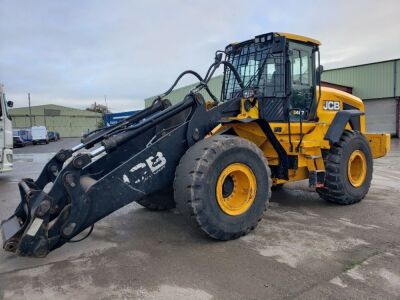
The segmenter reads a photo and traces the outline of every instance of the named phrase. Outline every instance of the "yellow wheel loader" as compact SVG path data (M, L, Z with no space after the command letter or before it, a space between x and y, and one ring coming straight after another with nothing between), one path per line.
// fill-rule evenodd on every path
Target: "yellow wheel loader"
M363 100L338 90L321 87L320 43L314 39L287 33L266 33L243 42L230 44L222 51L217 51L213 62L204 77L191 70L182 73L168 91L156 98L152 105L139 113L112 126L91 132L74 148L61 150L48 162L36 180L25 178L18 183L21 200L13 215L2 223L3 249L25 256L42 257L65 243L83 239L91 233L96 222L122 207L134 201L150 209L163 210L176 207L189 222L214 239L231 240L246 234L255 228L266 210L273 186L279 187L290 181L306 180L325 201L346 205L359 202L364 198L370 187L373 169L373 159L389 153L390 135L366 133ZM179 103L172 106L167 96L185 74L195 76L200 83ZM220 66L224 67L222 92L220 97L213 95L207 83ZM89 232L80 239L75 237L85 229Z

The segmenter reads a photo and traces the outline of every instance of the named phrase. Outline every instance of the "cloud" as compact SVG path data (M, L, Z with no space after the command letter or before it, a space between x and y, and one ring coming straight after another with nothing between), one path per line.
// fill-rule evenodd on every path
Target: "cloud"
M399 1L285 1L281 2L263 1L177 1L121 1L53 1L49 0L29 1L0 0L0 35L2 39L0 46L0 81L5 84L8 97L16 102L16 106L25 106L27 102L27 92L31 93L33 104L52 103L76 107L82 107L95 101L101 102L107 94L108 104L114 111L135 109L143 107L143 99L165 91L181 71L191 69L204 73L213 59L214 51L233 41L245 40L258 34L271 31L287 31L311 36L323 41L322 58L326 68L394 58L400 53L400 41L397 37L400 24L396 15L400 8ZM190 79L183 83L194 81Z

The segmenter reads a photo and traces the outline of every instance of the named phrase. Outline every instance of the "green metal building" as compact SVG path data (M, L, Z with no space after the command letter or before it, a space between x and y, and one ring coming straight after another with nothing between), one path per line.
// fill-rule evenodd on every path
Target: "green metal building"
M59 132L61 137L80 137L84 133L97 128L97 124L102 120L102 115L99 113L83 110L50 104L48 105L32 106L30 110L29 107L16 108L10 109L10 114L12 118L13 127L14 129L25 128L29 128L32 126L37 126L41 125L45 126L47 130Z
M352 94L363 99L366 109L366 114L367 130L373 132L387 132L398 137L400 128L399 124L400 92L400 58L393 60L385 61L328 70L323 73L322 78L326 82L346 87L351 89Z
M395 60L384 61L327 70L322 74L323 86L329 86L343 90L363 99L365 104L366 110L367 130L371 132L388 132L395 136L399 137L400 125L399 117L400 111L400 59L393 59ZM174 104L182 100L187 93L197 85L195 84L175 89L167 98ZM221 94L222 76L216 76L210 80L210 89L218 98ZM145 98L145 106L148 107L155 97ZM209 97L204 91L202 93L207 101Z

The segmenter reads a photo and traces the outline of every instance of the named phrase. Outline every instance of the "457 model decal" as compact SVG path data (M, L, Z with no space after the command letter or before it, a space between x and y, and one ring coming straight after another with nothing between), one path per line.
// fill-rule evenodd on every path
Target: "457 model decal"
M150 156L143 162L138 163L128 171L133 174L136 179L134 183L138 183L142 181L145 181L165 168L166 163L166 159L162 152L157 152L154 156ZM130 183L129 177L125 173L123 176L123 181L126 183Z

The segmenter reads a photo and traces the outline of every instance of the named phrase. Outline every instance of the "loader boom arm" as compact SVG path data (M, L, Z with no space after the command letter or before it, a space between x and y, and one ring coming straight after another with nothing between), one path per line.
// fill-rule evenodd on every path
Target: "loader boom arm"
M200 94L191 93L180 103L171 107L161 100L156 102L141 114L114 126L93 133L82 139L82 143L72 149L60 151L48 162L37 180L23 179L19 184L21 202L13 215L2 223L3 248L24 256L42 257L70 240L81 232L109 214L130 203L170 185L177 165L181 157L192 144L203 138L219 123L222 116L237 114L240 101L225 102L207 111L205 103ZM97 144L102 145L89 153L75 153L80 149L93 147ZM53 185L48 194L42 190L51 181Z

